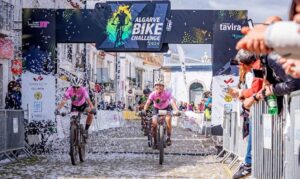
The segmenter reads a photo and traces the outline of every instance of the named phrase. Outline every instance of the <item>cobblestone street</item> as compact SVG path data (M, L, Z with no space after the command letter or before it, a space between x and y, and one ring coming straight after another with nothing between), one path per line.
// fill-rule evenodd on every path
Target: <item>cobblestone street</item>
M98 133L94 133L90 136L86 161L77 166L73 166L68 155L68 138L55 145L53 153L44 156L40 156L30 159L19 161L21 162L5 165L0 168L0 178L56 178L204 178L210 179L212 178L219 179L228 178L222 164L218 163L214 155L206 155L217 153L211 140L186 129L174 128L172 137L173 141L172 146L166 148L165 153L165 160L163 165L158 165L158 151L154 151L147 146L147 141L140 130L140 124L138 120L134 122L128 122L124 127L120 128L104 130Z

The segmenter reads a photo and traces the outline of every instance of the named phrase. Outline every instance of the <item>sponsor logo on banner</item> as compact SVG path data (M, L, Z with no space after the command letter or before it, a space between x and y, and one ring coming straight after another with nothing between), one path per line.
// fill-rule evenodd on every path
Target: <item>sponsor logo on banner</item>
M43 77L41 76L37 76L39 77L34 77L33 80L36 81L42 81L43 79Z
M129 5L120 5L117 9L112 16L108 21L106 29L110 41L115 43L115 47L119 47L125 44L127 39L131 39L133 41L148 41L148 44L155 45L160 45L160 41L163 30L164 20L159 17L137 17L133 20Z
M115 43L115 47L119 47L124 44L126 39L130 38L132 30L132 16L128 5L122 5L124 6L119 6L117 10L113 13L112 18L109 19L106 28L107 33L110 41Z
M225 79L224 82L224 83L229 84L233 83L234 81L231 76L229 79Z
M35 92L34 97L36 100L41 100L43 95L42 94L40 91L36 91L38 92Z
M32 22L28 22L28 26L30 26L32 28L47 28L50 23L49 21L34 21Z
M162 36L164 32L164 27L166 23L166 18L169 11L169 2L110 2L106 4L110 11L111 9L111 14L105 22L105 29L106 39L102 39L97 42L97 48L102 49L108 51L129 51L134 49L141 51L152 51L156 49L159 51L162 45ZM101 5L96 5L96 8L101 7Z
M212 92L212 99L213 97L212 106L212 124L217 125L222 124L224 111L225 112L236 112L237 110L237 100L230 95L229 92L231 89L236 88L238 80L238 76L229 75L227 76L217 76L213 77Z
M55 110L55 96L56 92L55 85L55 77L51 75L41 75L37 76L37 75L30 72L26 72L22 74L22 81L23 81L27 82L22 84L22 107L25 109L29 108L31 112L30 115L30 120L37 121L46 120L54 120L55 118L54 112ZM45 80L36 80L39 76Z
M232 102L233 98L231 96L226 94L224 98L224 101L227 102Z
M161 24L161 18L159 17L137 17L133 26L133 30L131 39L134 40L159 41L162 34L163 24L162 22Z
M220 30L223 31L241 31L241 27L242 29L241 25L237 25L233 23L221 23L220 26Z

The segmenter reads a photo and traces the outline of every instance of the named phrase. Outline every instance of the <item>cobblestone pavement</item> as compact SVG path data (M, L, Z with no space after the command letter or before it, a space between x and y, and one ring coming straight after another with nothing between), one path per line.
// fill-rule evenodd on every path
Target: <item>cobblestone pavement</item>
M105 130L91 135L89 139L88 152L85 162L76 166L72 166L68 154L68 139L56 143L53 152L48 155L40 156L0 167L0 178L70 178L189 178L226 179L227 176L222 164L218 163L214 155L206 155L217 153L211 140L185 129L177 128L173 129L173 137L172 146L166 148L165 153L165 160L163 165L158 165L158 152L151 149L147 146L147 141L140 130L140 125L138 121L134 122L128 122L123 128L111 129Z

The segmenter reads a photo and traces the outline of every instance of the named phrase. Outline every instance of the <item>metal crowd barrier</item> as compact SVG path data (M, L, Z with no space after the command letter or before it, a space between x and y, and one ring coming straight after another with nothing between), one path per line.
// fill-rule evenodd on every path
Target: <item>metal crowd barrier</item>
M283 136L284 122L284 115L276 116L272 117L271 115L267 115L267 108L266 103L263 101L255 104L252 110L252 116L253 114L252 123L252 130L253 134L252 143L252 178L258 178L256 179L266 178L279 179L283 178L283 148L284 140Z
M17 156L15 155L15 151L18 151L23 150L26 155L31 156L30 152L25 148L25 137L24 116L24 110L0 110L0 124L1 122L0 129L0 154L4 155L11 160L13 160L13 158L17 159Z
M231 151L230 146L230 140L231 128L230 130L231 124L231 113L225 113L224 116L223 131L223 151Z
M275 116L268 115L268 108L265 102L262 101L254 105L251 110L252 136L252 178L257 179L300 179L300 91L291 93L289 100L285 99L281 115ZM247 147L247 141L242 139L242 128L240 124L239 115L235 113L224 113L223 134L223 151L217 156L219 157L222 153L226 153L220 162L224 163L227 159L232 158L229 168L231 169L238 160L238 157L244 159Z
M228 113L224 113L223 134L223 150L218 156L218 158L221 154L225 153L225 154L221 161L222 162L224 163L229 157L233 157L229 165L230 170L239 160L243 160L244 157L246 152L247 147L247 143L246 140L243 140L242 129L241 122L238 120L240 120L239 115L237 112L232 112Z
M283 178L290 179L288 178L295 179L299 179L300 177L300 163L299 158L300 136L300 91L296 91L298 92L293 92L290 97L291 97L290 105L290 124L289 124L285 139L286 139L285 148L285 171L285 177ZM288 121L287 124L288 126Z

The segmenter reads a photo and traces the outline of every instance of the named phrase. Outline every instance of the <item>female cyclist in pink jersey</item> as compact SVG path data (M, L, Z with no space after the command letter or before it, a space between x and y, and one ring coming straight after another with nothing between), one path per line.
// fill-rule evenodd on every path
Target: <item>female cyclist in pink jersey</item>
M94 115L91 113L95 113L95 109L94 106L89 97L89 94L86 88L82 86L81 80L77 77L73 77L71 81L71 86L66 91L63 99L58 106L56 110L56 113L64 106L67 101L71 99L72 103L71 108L71 112L75 111L82 112L86 111L88 114L86 121L86 128L85 126L86 134L86 138L88 135L88 130L92 122L93 118Z
M171 144L171 132L172 128L171 123L171 112L172 108L177 111L175 112L179 114L179 111L174 100L173 99L172 94L164 89L164 82L160 79L159 79L155 81L155 91L154 91L150 94L146 103L144 107L144 110L148 110L148 108L151 102L154 104L152 126L153 124L153 133L154 143L153 147L157 149L156 133L157 125L158 114L158 110L167 110L168 112L165 119L166 120L167 128L167 140L166 142L169 147Z

